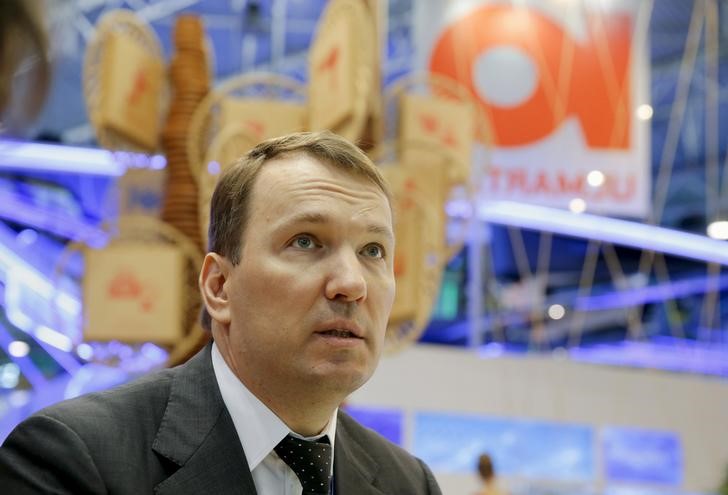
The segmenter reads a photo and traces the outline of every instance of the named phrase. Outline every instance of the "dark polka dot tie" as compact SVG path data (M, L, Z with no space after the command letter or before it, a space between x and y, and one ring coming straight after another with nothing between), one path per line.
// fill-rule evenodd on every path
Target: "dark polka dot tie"
M274 449L280 458L292 469L299 479L303 488L303 494L328 494L331 475L332 449L328 437L324 436L316 442L303 440L287 435Z

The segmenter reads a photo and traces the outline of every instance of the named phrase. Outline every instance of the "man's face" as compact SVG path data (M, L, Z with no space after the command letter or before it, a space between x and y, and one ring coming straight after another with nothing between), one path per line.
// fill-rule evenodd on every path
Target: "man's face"
M224 282L230 305L229 345L239 376L250 389L292 387L299 391L304 387L346 395L361 386L373 373L381 352L395 289L393 270L394 241L390 206L384 192L366 178L355 176L303 154L273 160L263 166L253 188L239 262Z

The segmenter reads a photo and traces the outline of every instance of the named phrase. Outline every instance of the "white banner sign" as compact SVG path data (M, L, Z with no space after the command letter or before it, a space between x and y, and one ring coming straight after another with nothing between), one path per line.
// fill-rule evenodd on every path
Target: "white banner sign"
M566 2L562 0L509 2L485 1L449 1L415 2L415 36L420 67L433 73L454 78L471 91L490 127L486 144L490 158L482 190L484 199L505 199L619 216L646 217L650 208L650 158L648 90L649 68L645 35L649 13L643 6L648 2Z

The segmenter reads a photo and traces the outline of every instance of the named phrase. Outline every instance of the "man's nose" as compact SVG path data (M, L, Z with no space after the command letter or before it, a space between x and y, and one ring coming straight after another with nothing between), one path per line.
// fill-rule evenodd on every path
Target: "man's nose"
M352 250L347 249L343 249L332 256L325 292L326 297L331 300L339 300L349 302L363 301L367 295L367 286L363 271L361 260L357 253Z

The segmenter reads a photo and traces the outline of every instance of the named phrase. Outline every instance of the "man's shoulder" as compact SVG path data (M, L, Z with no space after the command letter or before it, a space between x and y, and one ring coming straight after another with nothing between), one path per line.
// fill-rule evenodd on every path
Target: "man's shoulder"
M376 484L384 493L419 494L440 494L440 490L430 470L422 461L376 432L360 424L344 412L340 411L337 431L336 442L339 446L339 438L348 445L340 445L347 451L344 455L351 461L357 464L360 470L376 477ZM338 449L335 455L339 456ZM358 445L349 445L353 443Z
M12 493L42 493L56 491L48 487L59 487L58 493L100 493L108 491L113 486L151 486L164 477L164 469L155 456L152 445L164 417L175 372L171 370L156 372L124 385L106 391L87 394L55 404L32 415L17 426L5 440L0 448L0 485L10 485Z

